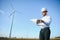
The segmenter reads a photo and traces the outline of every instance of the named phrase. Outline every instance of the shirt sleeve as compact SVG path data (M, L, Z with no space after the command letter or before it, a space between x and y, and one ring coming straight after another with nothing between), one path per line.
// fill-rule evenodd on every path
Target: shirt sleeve
M51 19L49 15L48 17L47 17L43 19L41 20L43 20L45 25L49 26L51 22Z

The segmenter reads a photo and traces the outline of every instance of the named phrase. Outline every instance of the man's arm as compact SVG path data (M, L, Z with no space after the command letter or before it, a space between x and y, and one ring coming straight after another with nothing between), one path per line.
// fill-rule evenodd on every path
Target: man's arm
M47 25L48 27L48 24L42 20L40 20L40 23L43 23Z
M49 26L49 25L51 22L51 18L49 17L45 19L48 19L46 20L41 20L41 22L48 26Z
M40 22L40 20L37 20L36 24L39 24Z
M44 22L43 20L37 20L36 24L37 22L37 24L41 23L45 23Z

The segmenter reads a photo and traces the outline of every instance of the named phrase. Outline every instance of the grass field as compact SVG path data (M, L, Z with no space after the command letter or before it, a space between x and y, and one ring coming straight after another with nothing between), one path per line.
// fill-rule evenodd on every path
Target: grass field
M32 38L10 38L12 39L0 37L0 40L40 40L38 39L34 38L36 39ZM60 40L60 38L52 38L54 39L49 39L52 40Z

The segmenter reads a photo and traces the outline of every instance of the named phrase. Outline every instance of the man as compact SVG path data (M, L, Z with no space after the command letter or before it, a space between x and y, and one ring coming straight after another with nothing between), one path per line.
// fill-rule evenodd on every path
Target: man
M41 10L42 14L43 17L40 19L34 19L30 20L32 21L39 26L40 26L41 29L39 37L39 40L50 40L50 27L49 26L51 22L51 20L50 16L47 16L47 12L48 12L46 8L42 8Z
M41 27L40 35L39 36L39 40L50 40L50 27L49 26L51 22L51 20L50 16L47 16L47 12L48 12L46 8L42 8L41 13L42 11L42 15L43 17L41 19L36 21L36 24Z

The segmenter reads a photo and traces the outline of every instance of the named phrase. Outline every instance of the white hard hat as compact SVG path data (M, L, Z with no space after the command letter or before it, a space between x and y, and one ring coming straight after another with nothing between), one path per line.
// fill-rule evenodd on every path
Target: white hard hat
M41 11L41 12L46 11L47 13L47 9L46 8L42 8Z

